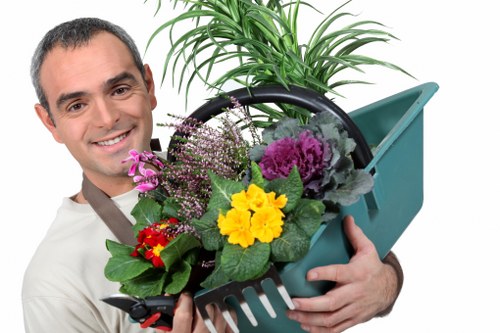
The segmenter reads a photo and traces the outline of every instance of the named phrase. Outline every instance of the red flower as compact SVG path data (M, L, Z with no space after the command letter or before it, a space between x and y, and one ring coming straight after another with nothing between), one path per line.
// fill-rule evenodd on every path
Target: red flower
M178 224L178 220L174 218L170 218L167 220L163 220L154 223L140 231L137 238L139 244L135 248L131 255L135 257L141 255L146 259L152 262L155 267L164 267L164 264L160 256L161 251L167 246L169 242L175 238L174 234L171 227L174 225Z

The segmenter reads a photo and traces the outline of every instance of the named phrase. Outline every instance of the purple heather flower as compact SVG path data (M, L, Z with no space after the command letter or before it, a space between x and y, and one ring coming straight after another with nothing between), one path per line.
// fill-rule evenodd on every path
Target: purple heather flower
M324 167L324 149L326 148L321 141L316 138L308 131L300 132L298 139L287 137L277 140L268 145L259 164L264 177L269 180L277 178L287 178L294 166L297 166L299 172L305 187L308 188L308 183L321 177Z

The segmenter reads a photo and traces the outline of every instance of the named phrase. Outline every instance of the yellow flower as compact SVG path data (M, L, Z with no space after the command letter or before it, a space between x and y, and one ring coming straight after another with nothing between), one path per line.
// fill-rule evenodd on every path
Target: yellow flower
M281 209L285 207L287 203L287 198L285 194L281 195L277 198L275 198L276 194L275 192L269 192L268 194L267 192L268 201L270 206L279 209ZM282 216L284 216L283 212L282 214L281 212Z
M282 226L284 223L282 220L282 214L281 210L271 207L266 207L256 211L253 215L251 219L251 225L250 230L253 236L263 243L269 243L275 238L279 237L282 232Z
M258 186L254 184L251 184L248 188L246 195L248 202L248 204L251 210L256 211L261 208L266 206L270 204L269 203L268 198L266 193L263 189Z
M227 212L226 216L219 214L218 221L218 226L222 235L229 235L228 242L232 244L238 244L244 248L254 244L255 239L250 230L250 219L251 215L248 210L232 209Z
M231 197L231 206L234 208L241 210L249 210L250 208L249 202L247 198L247 194L245 190L242 190L241 192L233 194Z

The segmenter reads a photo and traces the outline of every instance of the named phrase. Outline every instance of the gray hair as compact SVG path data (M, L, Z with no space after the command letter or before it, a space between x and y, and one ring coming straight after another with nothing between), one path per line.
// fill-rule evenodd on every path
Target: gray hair
M116 25L104 20L96 18L78 18L61 24L48 31L38 45L32 57L31 70L31 79L40 103L48 112L52 120L52 115L50 111L46 95L40 82L40 69L48 53L56 47L62 47L66 49L80 47L88 44L94 36L100 32L109 32L121 40L127 47L130 51L136 66L139 70L144 80L145 72L142 60L140 54L134 41L124 29Z

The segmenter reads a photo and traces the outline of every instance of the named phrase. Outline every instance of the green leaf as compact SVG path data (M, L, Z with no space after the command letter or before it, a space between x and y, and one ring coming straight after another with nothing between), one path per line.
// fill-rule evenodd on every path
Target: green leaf
M292 262L300 259L308 253L310 245L310 238L304 231L294 224L285 224L281 236L273 241L271 244L271 258L273 262Z
M165 265L166 271L170 272L173 267L175 267L174 263L181 261L184 255L185 254L192 249L201 247L199 240L191 234L184 233L179 235L173 240L161 251L160 256Z
M134 248L134 247L111 240L107 239L109 240L106 240L106 247L111 254L112 256L123 255L129 255L133 252Z
M134 257L127 255L120 254L110 258L107 263L105 267L105 274L106 278L112 281L119 282L125 281L136 277L140 275L154 266L148 261L139 257Z
M362 170L353 170L351 174L347 178L343 184L335 191L330 191L325 193L325 199L341 205L346 206L350 205L358 201L360 196L369 192L372 190L374 184L373 177Z
M173 217L179 219L179 217L178 213L181 208L181 206L176 200L176 199L170 197L166 199L165 199L163 203L163 208L162 212L164 216L169 217Z
M175 265L175 269L172 275L170 280L167 284L165 288L166 293L173 294L177 294L183 291L187 284L189 280L191 274L192 268L190 264L185 261L180 261Z
M133 227L133 230L137 233L145 227L154 223L161 219L162 206L154 200L149 198L140 198L138 202L131 211L131 215L136 219L136 223Z
M224 242L224 237L220 233L220 231L217 225L218 212L213 210L209 210L199 219L194 219L191 221L196 230L201 237L202 242L204 248L210 251L218 250L223 248Z
M303 186L300 175L296 166L294 166L290 174L286 179L280 178L275 179L270 182L266 188L266 192L272 191L276 192L277 196L282 194L286 195L287 199L287 204L282 210L285 214L293 210L296 205L301 198L303 193Z
M221 264L221 256L222 252L218 252L216 255L215 262L215 267L211 274L200 284L200 286L207 289L211 289L216 288L230 281L227 275L225 274Z
M294 223L300 228L310 237L317 231L322 221L322 216L325 211L325 206L322 202L318 200L307 199L301 198L298 202L295 208L287 215L285 223Z
M124 282L120 291L120 292L135 296L141 298L152 296L156 296L164 294L163 288L167 276L166 272L156 269L152 269L146 273L136 278Z
M231 196L235 193L241 192L244 188L244 185L241 183L236 181L228 180L218 176L212 172L209 171L209 175L211 180L211 184L212 194L208 206L208 210L214 210L218 212L220 209L227 210L231 208Z
M260 187L260 188L264 188L267 182L264 178L262 174L262 172L259 166L256 162L252 161L251 164L251 183L256 185Z
M270 244L257 242L251 246L244 248L238 245L226 244L223 249L221 259L221 263L225 273L231 280L238 281L244 281L256 278L262 273L269 261L270 251Z

